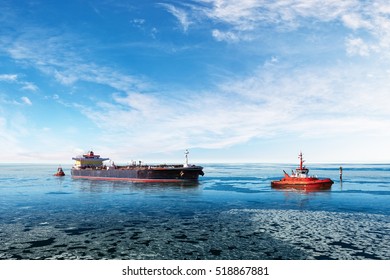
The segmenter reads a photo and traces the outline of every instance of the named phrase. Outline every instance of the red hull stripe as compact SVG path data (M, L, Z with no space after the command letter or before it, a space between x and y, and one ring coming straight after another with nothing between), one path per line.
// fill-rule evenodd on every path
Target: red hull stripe
M327 188L331 188L333 182L312 183L296 183L288 182L290 183L282 182L272 182L271 185L272 187L283 188L305 188L316 189Z
M195 181L197 180L185 179L149 179L129 178L121 178L105 177L101 177L81 176L72 176L72 178L79 179L101 180L116 181L138 182L143 183L149 182L160 183L173 183L191 181Z
M305 188L316 189L327 188L331 188L331 185L305 185L301 184L299 185L295 184L291 184L277 185L275 184L271 186L277 188Z

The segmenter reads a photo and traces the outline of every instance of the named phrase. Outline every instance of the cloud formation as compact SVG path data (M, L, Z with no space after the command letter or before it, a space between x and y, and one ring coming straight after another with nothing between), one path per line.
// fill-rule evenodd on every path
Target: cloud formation
M23 96L22 98L21 96L21 101L25 104L31 106L32 104L31 100L29 98L25 96Z
M89 142L92 134L97 146L114 155L119 144L126 152L140 155L157 151L166 152L188 148L221 149L253 141L282 138L287 135L295 139L326 139L351 135L357 138L363 135L378 135L384 139L389 136L389 95L390 5L383 1L372 2L353 0L342 1L298 0L275 1L261 0L195 0L185 4L174 1L152 5L167 17L178 21L180 30L175 26L157 32L158 36L147 36L150 41L138 43L143 38L138 34L120 34L127 39L116 43L114 48L110 42L79 33L71 28L43 26L22 22L23 28L15 25L13 32L0 34L0 52L19 70L0 73L0 83L5 86L0 93L0 132L10 135L1 140L19 147L21 139L38 132L46 137L35 137L36 143L56 142L56 131L45 121L21 128L28 120L27 111L39 106L42 100L72 113L74 122L83 122L84 126L76 141L71 138L80 131L74 123L62 131L69 131L69 144L64 140L64 146L78 148L81 142ZM152 17L142 13L125 17L134 30L153 26ZM172 41L172 48L183 50L181 57L174 52L161 54L162 45L157 42L159 36L184 38L185 43ZM163 82L153 81L143 70L166 76ZM19 116L7 120L8 105L13 105ZM153 43L153 48L131 53L133 45L143 46ZM104 18L104 9L99 9L98 18ZM191 82L179 84L178 77ZM114 49L119 53L104 51ZM108 56L101 60L101 53ZM38 76L45 79L31 80ZM165 34L168 29L175 33ZM322 27L328 31L321 33ZM182 69L188 70L184 75Z
M344 135L377 134L380 130L383 137L387 136L386 128L390 125L390 116L386 104L390 104L390 97L387 93L390 87L366 82L370 75L375 77L375 81L385 81L390 74L384 74L379 70L356 70L353 65L347 69L337 67L319 68L307 67L295 71L277 63L271 65L266 63L249 77L231 77L211 91L197 92L188 91L184 94L172 92L165 98L157 98L165 94L156 92L152 94L128 93L124 96L114 95L114 103L100 103L97 110L82 108L83 113L110 135L129 151L142 154L152 151L168 151L179 150L183 147L197 147L211 149L222 149L254 139L270 139L285 134L293 135L307 139L320 139ZM112 142L107 138L107 143Z
M16 82L18 78L19 77L15 74L1 74L0 77L0 81L11 82Z
M32 82L24 81L16 74L1 74L0 77L0 82L5 82L10 83L17 84L21 85L21 89L24 90L30 91L34 91L34 92L38 90L38 86L37 86L33 83Z
M178 8L171 4L161 3L159 4L163 7L176 18L179 22L184 32L188 32L187 31L189 27L192 23L188 16L186 11L183 9Z
M262 0L246 0L242 1L228 0L195 0L191 6L191 13L187 13L183 22L189 22L189 18L193 18L192 22L200 22L208 20L212 20L216 25L223 24L224 28L216 28L211 31L211 35L218 41L236 42L240 40L248 41L258 37L259 32L271 28L279 32L287 32L301 28L315 28L318 22L327 23L332 22L339 23L352 32L348 35L352 37L346 42L350 54L365 56L372 52L376 53L390 49L390 4L385 0L379 0L374 2L354 0L337 1L331 0L326 1L316 0L288 0L284 1ZM360 46L358 51L351 51L351 46L360 41ZM175 6L166 4L172 10L176 10ZM190 25L184 25L186 32Z

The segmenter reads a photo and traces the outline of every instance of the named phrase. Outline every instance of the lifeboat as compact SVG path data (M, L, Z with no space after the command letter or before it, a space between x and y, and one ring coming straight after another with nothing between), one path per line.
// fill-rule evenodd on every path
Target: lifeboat
M300 163L299 167L290 175L283 170L285 176L280 180L271 182L271 187L278 189L291 189L314 190L323 190L330 189L334 182L329 178L325 178L321 179L314 176L308 176L309 170L303 165L303 161L304 162L302 153L299 154Z
M54 174L52 175L59 177L65 176L65 174L62 168L60 167L58 167L57 172Z

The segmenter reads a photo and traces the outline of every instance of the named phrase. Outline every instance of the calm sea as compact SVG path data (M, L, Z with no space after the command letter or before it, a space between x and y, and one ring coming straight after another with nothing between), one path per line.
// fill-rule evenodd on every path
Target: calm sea
M64 166L66 176L62 178L52 176L58 167L53 165L42 165L0 164L0 259L233 259L390 259L390 165L359 165L343 164L343 182L339 181L339 165L312 165L309 174L332 178L335 182L330 191L310 192L272 190L269 183L284 176L282 170L291 170L296 166L285 164L204 164L205 176L200 178L199 184L190 186L175 184L150 184L72 179L70 175L70 166Z

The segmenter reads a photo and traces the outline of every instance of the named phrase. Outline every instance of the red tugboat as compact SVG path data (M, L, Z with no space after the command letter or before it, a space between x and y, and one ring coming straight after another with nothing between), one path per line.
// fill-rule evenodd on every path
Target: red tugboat
M58 167L57 171L58 172L53 175L59 177L65 176L65 174L62 168L63 167Z
M278 181L271 181L271 188L286 189L290 189L315 190L319 190L330 189L334 182L329 178L320 179L314 176L308 176L309 170L303 165L303 161L304 163L302 152L299 154L300 164L298 169L297 167L295 172L292 172L291 176L289 175L283 170L285 174L284 178Z

